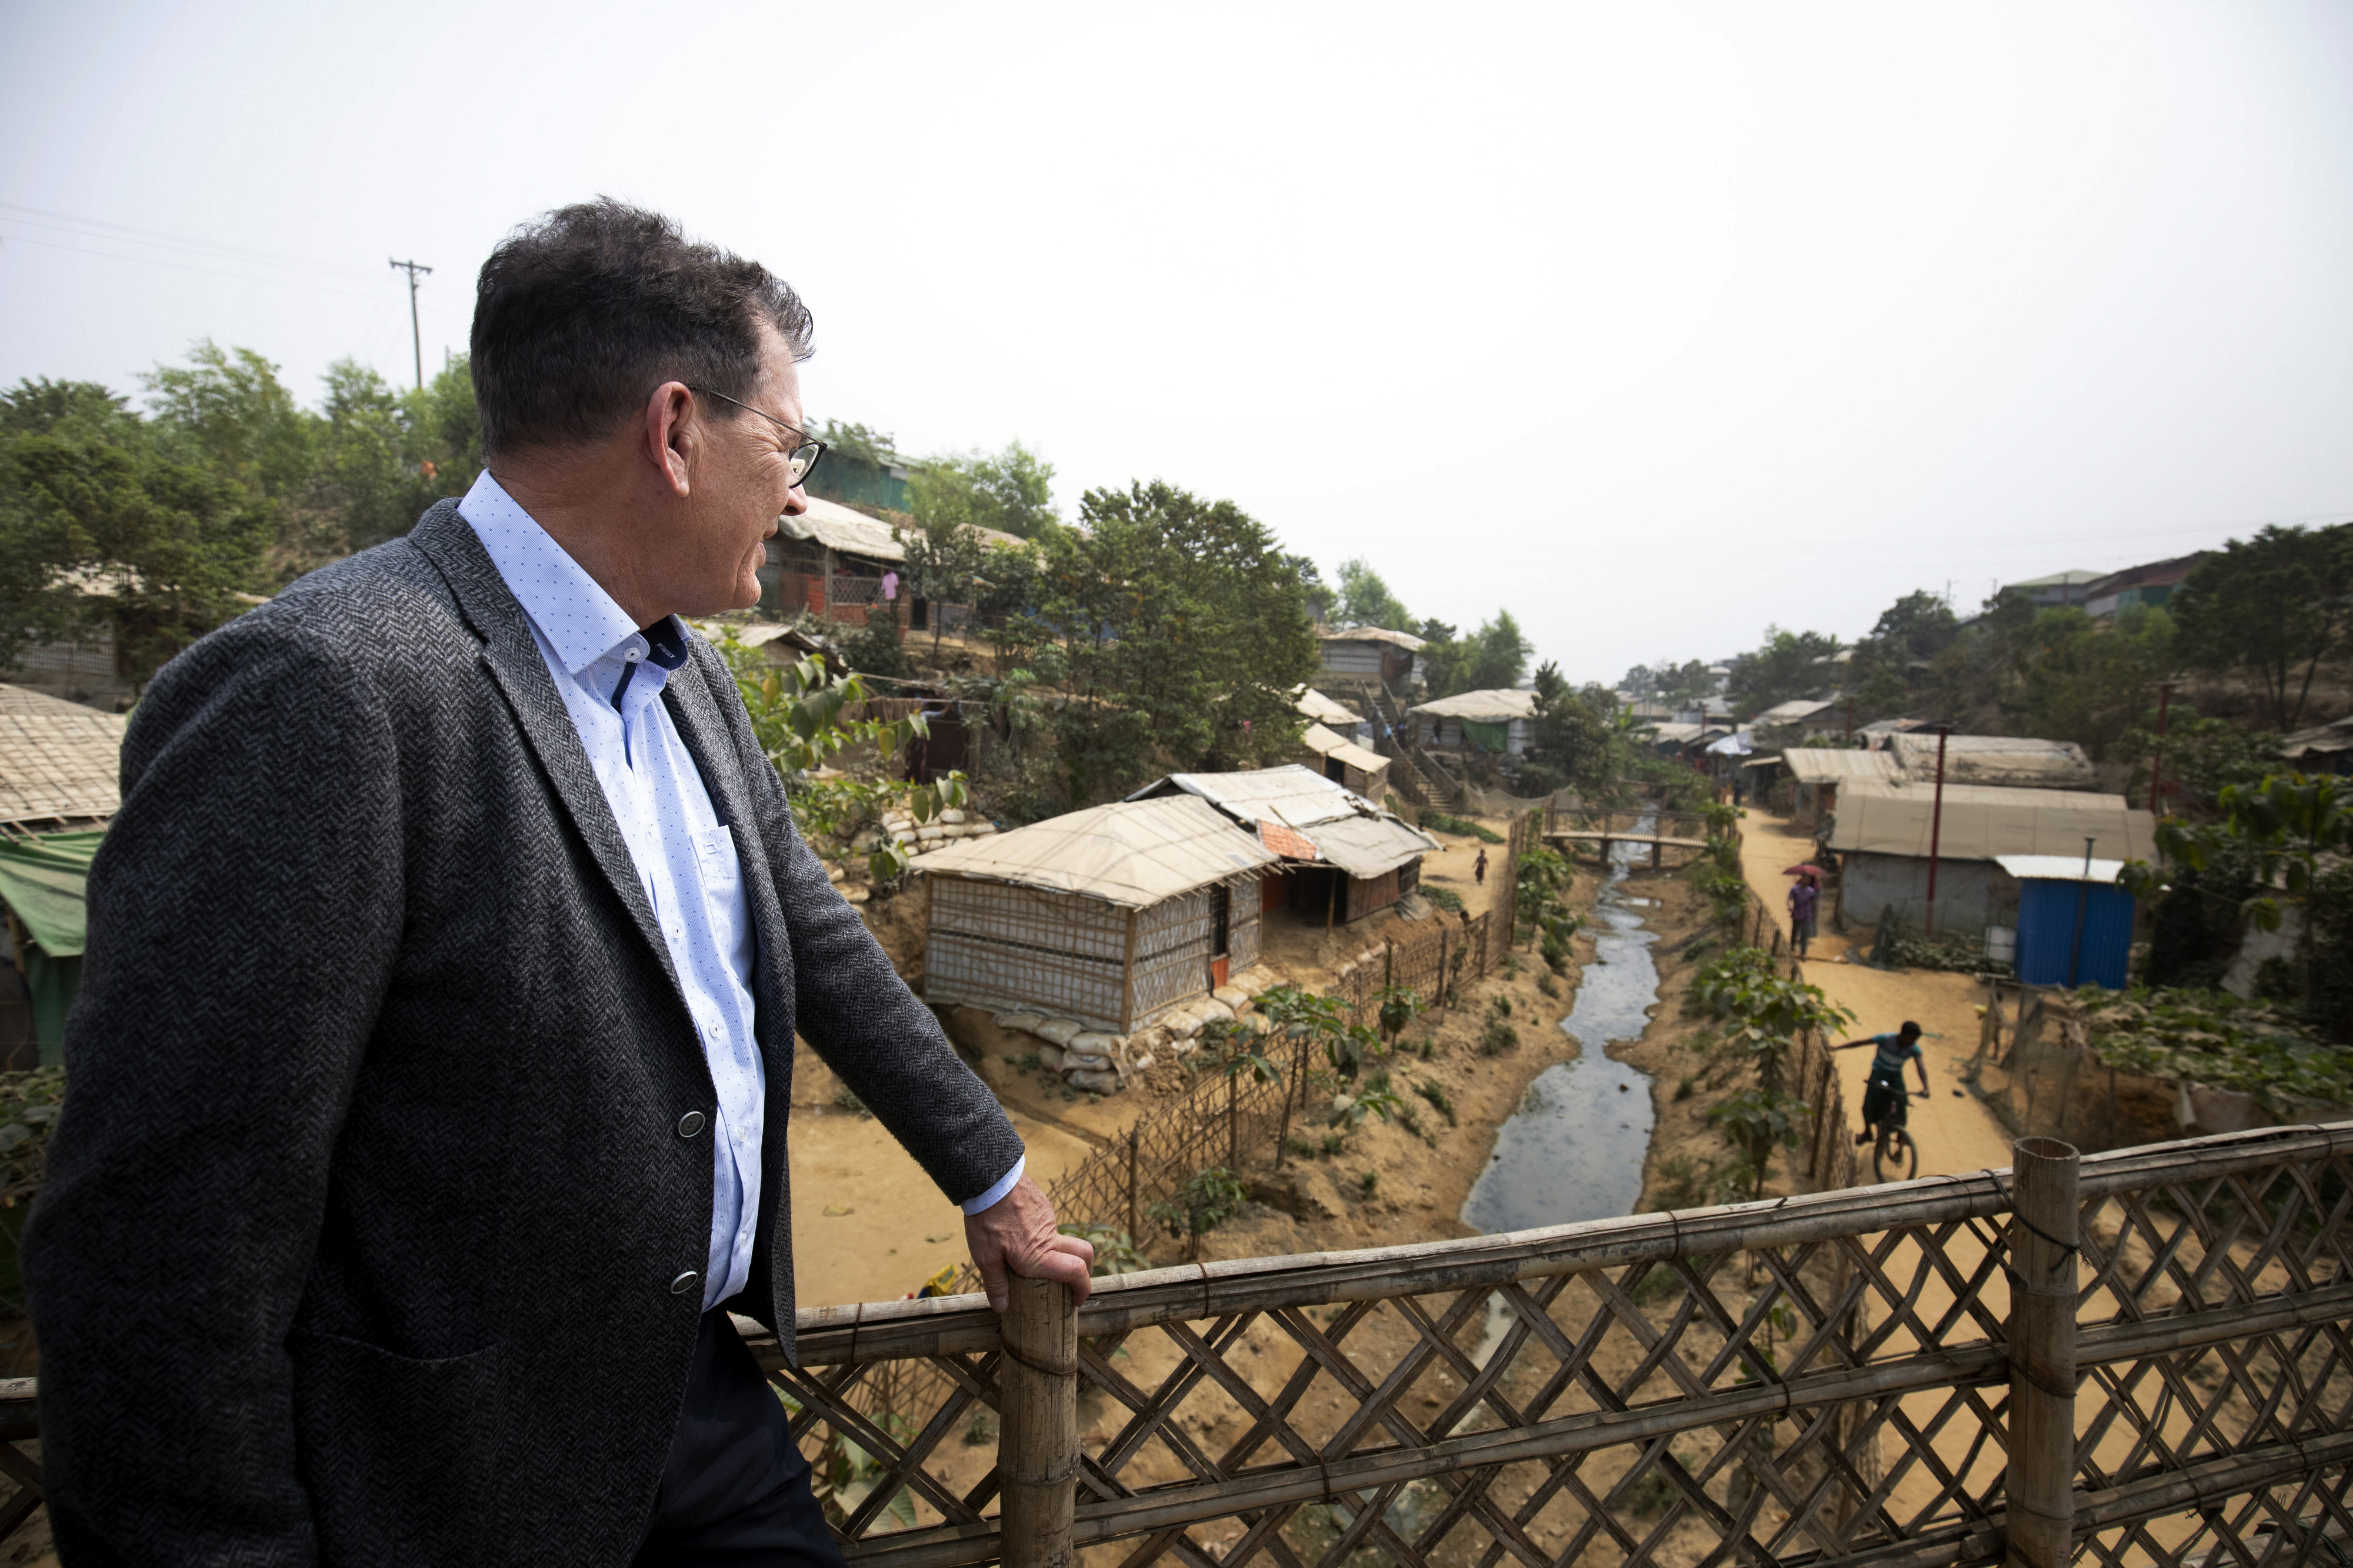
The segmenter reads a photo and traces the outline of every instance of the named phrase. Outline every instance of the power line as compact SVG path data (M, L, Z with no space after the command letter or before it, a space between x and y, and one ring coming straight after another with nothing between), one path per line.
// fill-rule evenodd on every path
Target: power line
M354 278L366 275L366 269L351 263L320 261L108 221L89 218L13 203L0 202L0 212L20 215L12 220L57 230L82 237L187 250L206 254L214 258L324 271Z
M0 241L34 246L72 253L171 268L196 274L305 289L362 300L376 300L378 295L297 279L277 278L196 266L163 258L131 255L69 245L24 235L0 235Z

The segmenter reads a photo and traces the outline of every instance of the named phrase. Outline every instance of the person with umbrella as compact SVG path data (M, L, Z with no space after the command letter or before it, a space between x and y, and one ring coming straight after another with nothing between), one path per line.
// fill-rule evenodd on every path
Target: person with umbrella
M1806 863L1792 869L1799 879L1788 897L1793 943L1797 956L1801 960L1807 957L1809 944L1815 933L1820 890L1818 868Z

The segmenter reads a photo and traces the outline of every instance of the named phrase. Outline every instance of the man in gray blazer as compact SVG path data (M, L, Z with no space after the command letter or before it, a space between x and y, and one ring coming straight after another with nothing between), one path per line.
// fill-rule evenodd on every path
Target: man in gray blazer
M607 201L558 211L501 245L480 273L471 361L490 469L463 500L435 505L407 536L322 570L176 657L148 689L123 747L123 805L92 868L85 978L64 1047L72 1090L24 1251L38 1337L47 1495L66 1563L839 1563L776 1404L727 1318L744 1311L793 1341L794 1302L785 1137L797 1029L964 1210L973 1257L1001 1310L1008 1268L1086 1289L1091 1249L1060 1235L1003 1111L956 1057L802 841L723 660L678 619L754 604L763 545L823 448L806 436L796 368L811 330L800 300L757 264L691 242L656 216Z

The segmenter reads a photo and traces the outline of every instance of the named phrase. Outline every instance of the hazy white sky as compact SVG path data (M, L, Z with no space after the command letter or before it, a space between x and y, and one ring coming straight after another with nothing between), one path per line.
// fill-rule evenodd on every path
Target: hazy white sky
M0 374L131 379L202 336L269 354L306 396L338 355L409 375L407 302L390 255L434 265L421 300L427 363L464 343L474 269L502 231L538 210L602 191L654 205L786 275L817 312L819 354L803 372L812 409L892 430L912 452L1029 441L1055 463L1066 514L1083 488L1154 476L1240 503L1325 567L1365 553L1416 611L1467 625L1507 605L1574 678L1612 679L1635 660L1736 651L1775 621L1855 637L1902 592L1950 589L1965 614L1999 581L2175 555L2270 521L2353 518L2353 9L2339 0L1987 4L1225 5L522 5L0 6Z

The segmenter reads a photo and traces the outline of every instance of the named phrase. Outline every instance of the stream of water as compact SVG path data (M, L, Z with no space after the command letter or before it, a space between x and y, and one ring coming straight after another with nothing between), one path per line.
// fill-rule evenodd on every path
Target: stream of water
M1653 901L1626 894L1622 887L1640 846L1613 845L1611 871L1597 902L1596 962L1585 970L1571 1015L1561 1025L1582 1047L1577 1060L1549 1067L1533 1080L1521 1105L1499 1130L1494 1150L1461 1211L1463 1222L1490 1234L1624 1215L1638 1203L1654 1118L1649 1075L1608 1057L1607 1046L1641 1037L1658 994L1658 972L1649 948L1657 940L1640 910ZM1637 833L1656 830L1646 821Z

